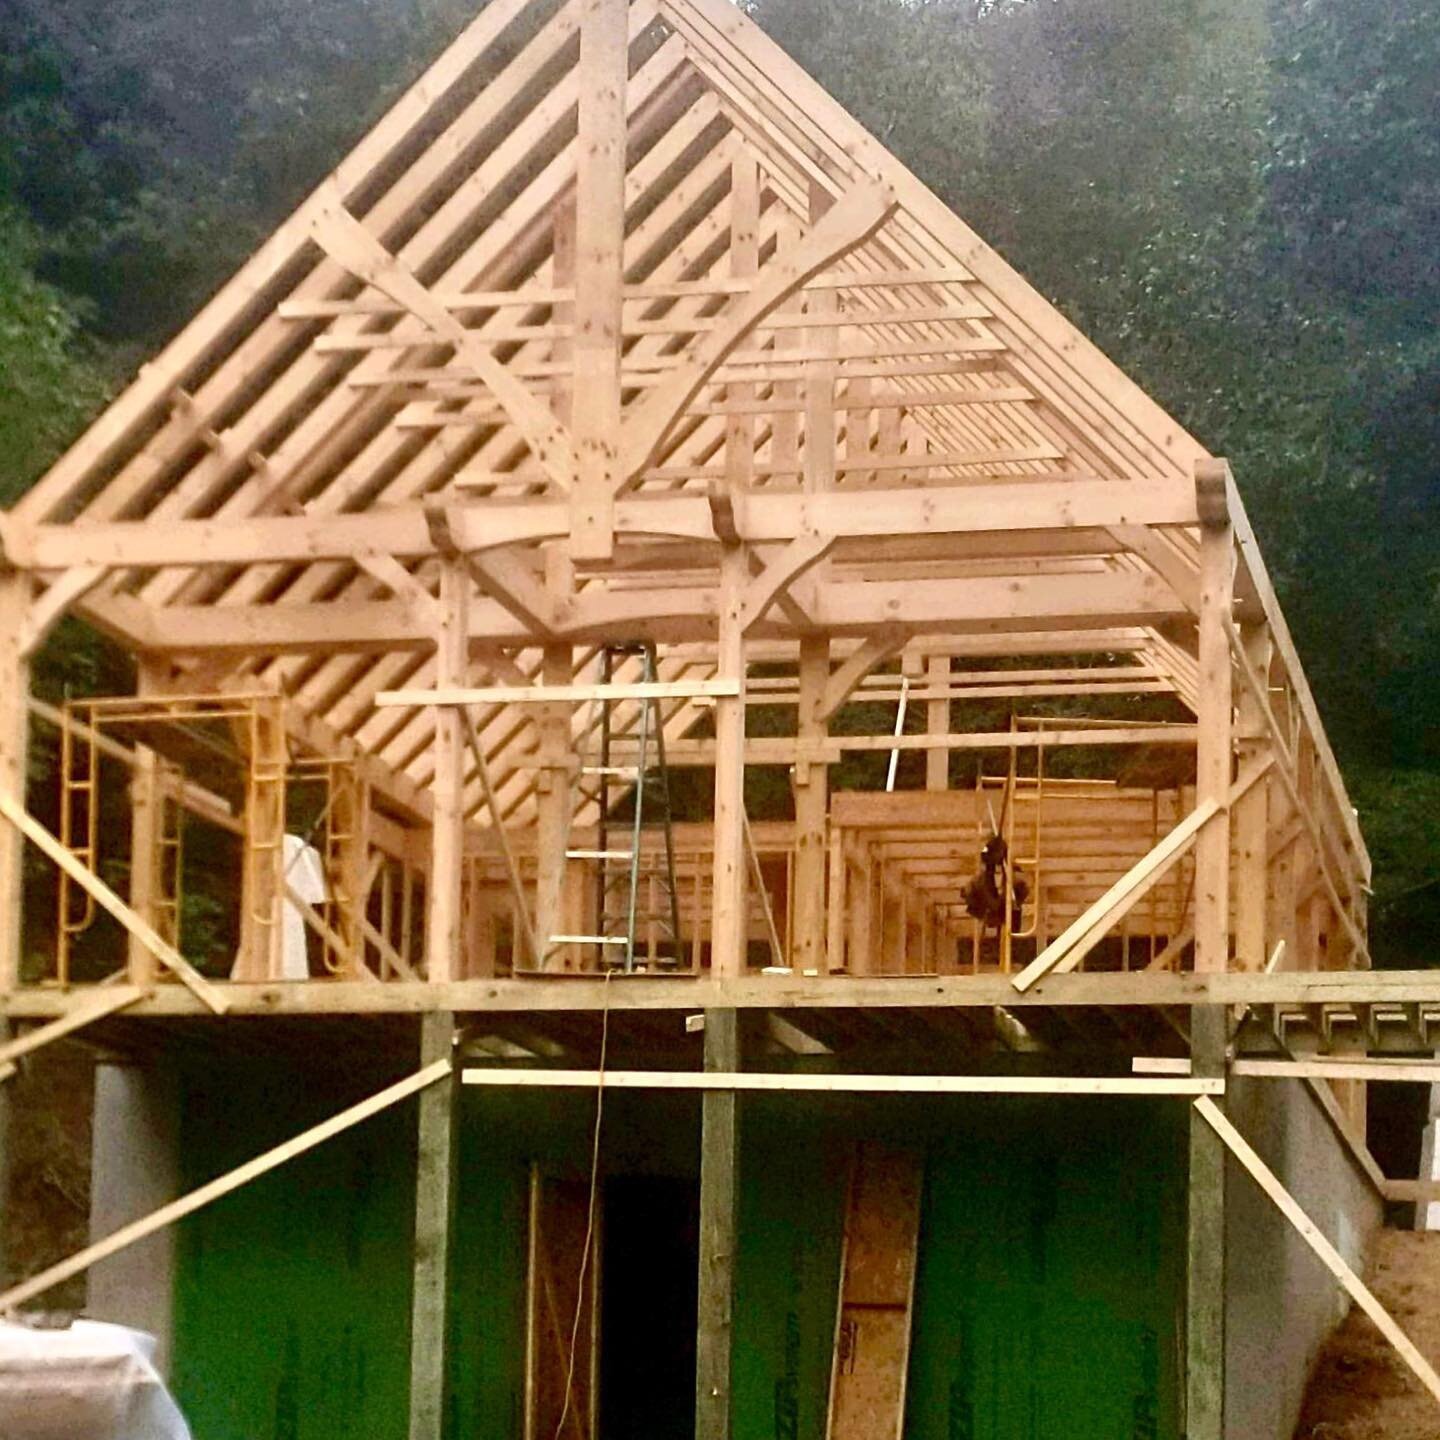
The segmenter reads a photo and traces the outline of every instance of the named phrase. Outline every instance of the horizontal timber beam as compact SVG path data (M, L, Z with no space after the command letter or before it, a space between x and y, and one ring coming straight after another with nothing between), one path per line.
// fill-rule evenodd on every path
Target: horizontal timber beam
M757 975L728 979L639 976L612 980L587 976L471 980L432 985L425 982L221 982L230 1014L318 1014L461 1012L546 1012L620 1010L670 1010L688 1012L713 1007L788 1009L917 1008L1025 1008L1033 1006L1182 1007L1203 1004L1293 1005L1440 1004L1440 970L1413 971L1237 972L1203 975L1186 972L1073 973L1047 976L1026 992L1016 992L1008 975L858 977ZM42 1019L58 1015L85 993L25 988L0 1000L0 1012L16 1019ZM127 1016L207 1014L204 1005L179 986L165 985L127 1009Z
M843 539L926 534L1107 528L1119 525L1185 526L1197 523L1195 497L1182 485L1156 479L1106 481L1078 476L1050 486L1018 481L927 487L893 487L817 494L753 492L737 499L736 520L740 538L750 543L787 542L804 533ZM384 554L409 558L438 554L423 505L416 503L354 513L212 519L27 524L0 513L0 552L12 567L55 571L81 566L116 568L299 562ZM466 554L569 535L569 506L552 501L486 501L470 504L458 501L447 509L450 531L457 547ZM632 495L617 503L616 534L717 542L708 501L703 495Z
M631 1089L714 1090L783 1092L963 1094L1067 1094L1131 1096L1223 1094L1225 1080L1182 1077L836 1074L687 1071L622 1071L466 1068L462 1073L463 1084L482 1087L581 1088Z
M408 707L432 705L455 705L561 703L737 696L740 692L738 680L719 680L553 685L500 686L459 689L411 689L379 692L373 701L377 707Z
M1292 1060L1253 1058L1241 1058L1232 1063L1232 1074L1255 1078L1357 1080L1402 1083L1440 1084L1440 1062L1404 1061L1379 1058Z
M1194 746L1198 727L1187 724L1159 724L1147 726L1088 729L1059 729L1052 731L955 732L944 734L864 735L832 735L824 739L800 739L789 737L747 737L745 750L747 764L787 765L799 760L821 763L837 761L846 753L902 750L999 751L1060 748L1077 746L1160 745ZM714 741L684 738L667 742L666 759L670 767L713 764ZM622 738L616 745L616 754L628 761L627 747Z
M1039 631L1160 625L1184 617L1183 608L1168 587L1149 574L1108 572L1096 574L1036 575L817 584L809 615L816 629L842 635L862 635L899 626L929 634L1026 634ZM435 642L429 616L405 601L382 600L307 604L148 606L128 596L112 596L82 610L104 628L119 630L141 648L154 653L270 654L351 651L358 653L429 649ZM559 638L576 642L642 636L665 643L714 638L717 626L717 590L699 587L684 590L670 588L580 591ZM470 605L472 643L509 645L536 643L541 640L501 604L477 595ZM755 625L754 634L781 637L795 632L792 622L774 613Z

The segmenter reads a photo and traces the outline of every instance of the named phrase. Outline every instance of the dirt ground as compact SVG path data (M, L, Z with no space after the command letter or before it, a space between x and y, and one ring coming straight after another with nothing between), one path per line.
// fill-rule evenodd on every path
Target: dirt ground
M1355 1309L1321 1352L1293 1440L1440 1440L1440 1405L1422 1386L1369 1319ZM1387 1229L1379 1236L1367 1281L1379 1299L1430 1362L1440 1367L1440 1231L1424 1234Z

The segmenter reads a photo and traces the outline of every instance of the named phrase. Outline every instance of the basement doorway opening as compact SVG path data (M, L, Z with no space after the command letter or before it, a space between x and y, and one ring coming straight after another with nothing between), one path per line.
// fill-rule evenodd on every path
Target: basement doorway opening
M696 1344L699 1247L699 1186L694 1179L627 1175L611 1177L604 1183L601 1249L598 1440L629 1440L642 1435L652 1440L694 1440L695 1426Z

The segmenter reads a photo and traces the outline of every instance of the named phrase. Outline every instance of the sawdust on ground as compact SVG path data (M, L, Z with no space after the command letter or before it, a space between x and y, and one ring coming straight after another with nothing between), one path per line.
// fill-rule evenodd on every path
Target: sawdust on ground
M1440 1440L1440 1406L1366 1316L1354 1309L1321 1353L1309 1386L1294 1440ZM1387 1229L1378 1236L1367 1281L1380 1301L1431 1363L1440 1367L1440 1232L1418 1233Z

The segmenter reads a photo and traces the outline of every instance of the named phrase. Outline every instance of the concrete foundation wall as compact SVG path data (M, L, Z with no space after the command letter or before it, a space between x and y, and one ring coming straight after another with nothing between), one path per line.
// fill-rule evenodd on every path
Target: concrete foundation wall
M1227 1174L1227 1374L1226 1433L1229 1440L1291 1440L1306 1382L1320 1345L1348 1309L1348 1298L1311 1250L1233 1157ZM1227 1097L1229 1116L1351 1266L1363 1270L1369 1244L1383 1217L1383 1204L1302 1080L1232 1079Z
M96 1240L160 1207L179 1193L179 1095L177 1078L167 1071L103 1064L96 1068L90 1233ZM169 1374L172 1342L176 1231L171 1226L95 1265L90 1272L86 1313L93 1318L119 1323L150 1333L157 1338L156 1363L163 1377Z

